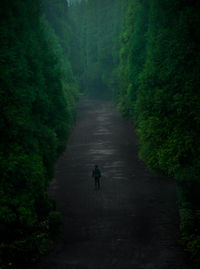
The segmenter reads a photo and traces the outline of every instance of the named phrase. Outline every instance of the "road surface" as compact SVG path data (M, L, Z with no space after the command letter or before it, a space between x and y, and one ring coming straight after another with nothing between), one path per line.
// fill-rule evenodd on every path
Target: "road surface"
M175 186L173 180L150 172L138 157L137 137L131 124L120 116L114 105L109 102L84 99L80 102L78 113L78 120L68 144L66 152L62 155L57 164L56 174L50 189L50 194L55 196L58 202L58 206L63 215L63 232L60 241L56 243L54 250L45 257L41 261L35 268L40 269L171 269L183 269L190 268L186 265L183 252L178 244L179 236L178 226L179 226ZM98 192L94 188L94 182L91 176L93 167L97 163L102 171L101 188Z

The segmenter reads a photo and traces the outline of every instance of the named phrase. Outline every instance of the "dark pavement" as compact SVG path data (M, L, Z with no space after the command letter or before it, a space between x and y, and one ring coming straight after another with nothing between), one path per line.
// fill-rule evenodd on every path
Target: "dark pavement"
M55 196L58 202L58 206L63 215L64 222L61 240L57 242L55 248L48 256L43 258L37 269L85 269L187 269L183 256L184 254L177 242L179 238L178 225L179 227L175 185L173 180L151 173L138 158L137 137L130 123L123 119L111 103L83 99L80 103L78 120L68 144L66 151L57 163L56 175L50 189L50 194ZM91 176L93 167L97 163L102 171L101 188L98 192L94 188L94 180Z

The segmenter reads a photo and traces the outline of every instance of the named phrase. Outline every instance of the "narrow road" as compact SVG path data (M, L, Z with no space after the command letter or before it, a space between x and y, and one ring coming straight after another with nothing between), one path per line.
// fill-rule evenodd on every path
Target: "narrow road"
M42 269L145 269L184 269L188 268L184 260L182 251L177 243L179 237L178 226L178 216L175 186L173 180L151 173L138 158L137 137L130 123L123 119L110 102L102 102L83 99L80 103L78 120L68 144L66 151L57 163L56 175L49 192L57 198L59 208L63 214L64 221L62 238L53 251L41 261L37 268ZM94 164L98 164L102 172L102 185L100 191L94 190L94 183L91 175Z

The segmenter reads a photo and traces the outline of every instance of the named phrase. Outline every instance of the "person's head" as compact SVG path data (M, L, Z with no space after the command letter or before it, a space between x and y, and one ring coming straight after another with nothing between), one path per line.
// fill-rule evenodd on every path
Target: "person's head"
M95 168L98 168L98 165L95 165Z

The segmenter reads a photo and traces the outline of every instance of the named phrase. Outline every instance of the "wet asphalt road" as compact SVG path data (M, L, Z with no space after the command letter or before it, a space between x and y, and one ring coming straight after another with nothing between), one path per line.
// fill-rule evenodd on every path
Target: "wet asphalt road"
M64 222L63 231L60 242L57 242L55 248L48 256L43 258L37 269L85 269L184 269L189 268L184 261L184 254L177 242L179 238L178 225L178 214L176 202L175 184L173 180L151 173L138 158L137 137L130 123L123 119L111 103L84 99L80 103L78 120L68 144L66 151L57 163L56 175L50 189L50 194L55 196L58 202L58 206L62 213ZM94 183L91 175L94 164L98 164L102 172L101 187L100 191L94 190Z

